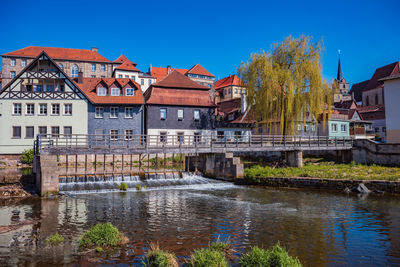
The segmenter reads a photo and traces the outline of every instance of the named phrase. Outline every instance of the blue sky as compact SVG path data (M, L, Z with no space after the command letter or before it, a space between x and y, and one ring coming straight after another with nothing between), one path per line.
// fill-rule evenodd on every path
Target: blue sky
M342 66L345 78L351 83L369 79L377 67L400 60L399 0L361 1L301 1L297 0L265 1L172 1L76 1L18 1L2 0L1 33L0 54L31 45L78 48L99 47L99 52L108 59L114 60L122 53L135 62L142 71L147 71L149 64L164 67L168 65L178 68L188 68L197 63L201 64L219 79L234 72L241 62L249 58L250 53L270 49L272 43L282 41L286 36L313 35L315 40L323 38L325 47L323 55L323 74L326 79L335 78L337 69L338 49L342 51Z

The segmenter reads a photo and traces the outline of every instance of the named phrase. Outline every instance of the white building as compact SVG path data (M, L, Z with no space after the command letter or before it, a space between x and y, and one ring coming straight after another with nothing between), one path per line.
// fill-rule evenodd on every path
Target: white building
M399 73L389 76L385 78L381 79L384 83L385 92L384 97L386 112L386 127L387 143L400 143L400 105L399 107L400 99L400 69Z

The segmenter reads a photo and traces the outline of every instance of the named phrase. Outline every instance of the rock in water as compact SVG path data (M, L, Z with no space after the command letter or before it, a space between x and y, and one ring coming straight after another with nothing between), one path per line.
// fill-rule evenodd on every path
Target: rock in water
M349 194L351 191L347 186L343 191L345 191L343 192Z
M365 194L371 193L370 192L370 190L362 183L358 184L357 186L353 187L352 191L356 193Z

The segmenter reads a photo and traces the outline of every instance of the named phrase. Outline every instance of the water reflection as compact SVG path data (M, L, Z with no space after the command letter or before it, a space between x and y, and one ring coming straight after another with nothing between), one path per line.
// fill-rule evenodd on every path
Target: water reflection
M163 248L173 251L180 257L187 256L192 249L205 246L211 241L219 239L231 241L237 251L244 251L253 245L268 247L279 241L294 255L298 256L305 266L344 265L363 266L400 264L400 202L397 198L371 196L365 199L318 191L290 190L280 190L233 186L225 183L219 183L206 186L195 185L190 188L174 188L153 190L138 192L73 195L54 200L38 199L34 201L23 201L12 203L2 203L0 210L0 225L27 223L17 229L0 234L0 263L4 264L25 266L40 265L60 265L72 263L83 264L88 260L77 255L77 242L82 233L96 223L109 221L118 227L130 240L127 247L104 259L103 263L116 263L139 264L148 241L158 241ZM66 242L61 246L54 248L45 245L44 239L57 232L67 237Z

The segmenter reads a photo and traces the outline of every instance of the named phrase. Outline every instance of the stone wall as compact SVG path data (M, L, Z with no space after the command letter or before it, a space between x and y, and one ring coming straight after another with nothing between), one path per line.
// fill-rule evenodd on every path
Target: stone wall
M400 166L400 143L395 144L383 143L377 143L371 140L363 139L359 139L354 141L354 146L352 151L353 155L353 159L356 163L367 164L376 164L392 166Z

